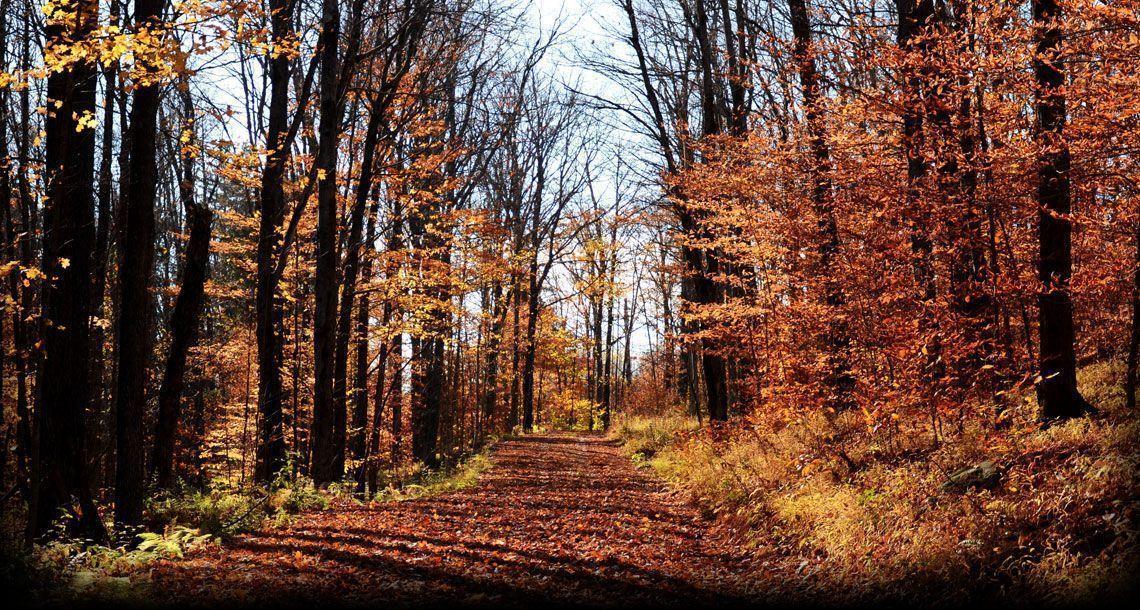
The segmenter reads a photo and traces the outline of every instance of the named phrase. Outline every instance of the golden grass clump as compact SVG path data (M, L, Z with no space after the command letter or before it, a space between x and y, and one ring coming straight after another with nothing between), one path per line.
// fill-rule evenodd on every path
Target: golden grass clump
M1079 377L1083 392L1101 412L1099 417L1043 426L1036 421L1032 398L1019 396L995 424L976 417L951 432L946 425L936 444L929 429L917 424L891 429L891 437L859 427L857 415L809 416L785 425L754 414L715 429L695 430L690 418L680 414L622 419L615 430L630 452L688 495L706 514L741 526L756 551L773 554L768 563L798 576L797 588L825 599L883 597L955 600L1015 593L1049 601L1076 602L1127 586L1136 569L1137 466L1138 422L1124 407L1120 365L1086 366ZM988 459L1003 472L996 486L958 490L943 488L951 472Z

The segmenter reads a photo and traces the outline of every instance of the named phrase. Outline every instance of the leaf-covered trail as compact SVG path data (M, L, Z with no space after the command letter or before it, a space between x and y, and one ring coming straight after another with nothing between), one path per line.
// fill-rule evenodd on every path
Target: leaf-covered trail
M152 576L156 588L177 600L268 601L341 603L395 601L418 605L444 601L482 604L553 602L593 605L645 603L667 605L695 602L720 605L748 596L743 584L751 571L746 553L702 519L651 475L638 471L613 443L594 436L536 435L500 442L492 456L494 466L481 475L479 485L459 492L368 507L339 507L303 516L291 526L247 535L226 545L159 568Z

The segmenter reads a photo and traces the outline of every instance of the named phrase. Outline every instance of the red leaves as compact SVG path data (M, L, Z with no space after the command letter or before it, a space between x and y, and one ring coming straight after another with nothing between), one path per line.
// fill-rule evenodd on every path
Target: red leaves
M443 495L364 507L350 506L304 515L290 527L262 530L222 548L155 572L155 581L181 599L190 599L205 587L210 598L231 601L238 589L252 591L255 600L320 599L399 600L418 603L434 600L527 600L536 596L568 602L658 602L689 598L711 601L731 595L748 564L738 547L706 531L706 524L657 482L636 470L617 448L596 437L542 436L503 442L495 453L495 468L483 474L476 488Z

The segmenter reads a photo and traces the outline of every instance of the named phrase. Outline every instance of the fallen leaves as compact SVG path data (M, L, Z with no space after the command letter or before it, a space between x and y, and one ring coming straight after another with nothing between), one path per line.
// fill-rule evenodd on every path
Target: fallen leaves
M442 495L364 507L347 505L303 516L290 527L263 530L187 560L167 563L155 572L155 584L182 600L207 591L207 597L227 602L235 585L250 590L250 599L323 599L329 595L363 601L384 599L414 602L472 600L522 601L540 599L572 603L705 601L724 601L743 596L751 565L740 548L709 532L706 524L655 479L635 469L616 447L599 438L554 435L503 441L495 452L496 467L484 473L476 487Z

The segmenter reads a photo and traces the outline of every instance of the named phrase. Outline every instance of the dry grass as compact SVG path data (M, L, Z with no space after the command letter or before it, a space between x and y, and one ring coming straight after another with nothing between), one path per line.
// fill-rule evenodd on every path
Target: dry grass
M1032 401L1022 400L1006 414L1007 424L998 430L991 425L967 425L934 447L928 429L902 429L888 439L862 430L854 414L831 421L812 417L785 427L758 420L714 433L693 431L687 418L676 416L620 422L616 429L636 457L652 447L647 463L712 516L737 523L777 572L790 576L799 592L814 599L865 601L882 597L898 600L954 602L1011 595L1058 602L1086 601L1093 595L1120 594L1136 574L1138 419L1124 409L1120 366L1096 365L1081 371L1083 393L1102 411L1101 417L1042 428L1033 421ZM1004 474L997 487L957 492L941 489L949 471L992 459Z

